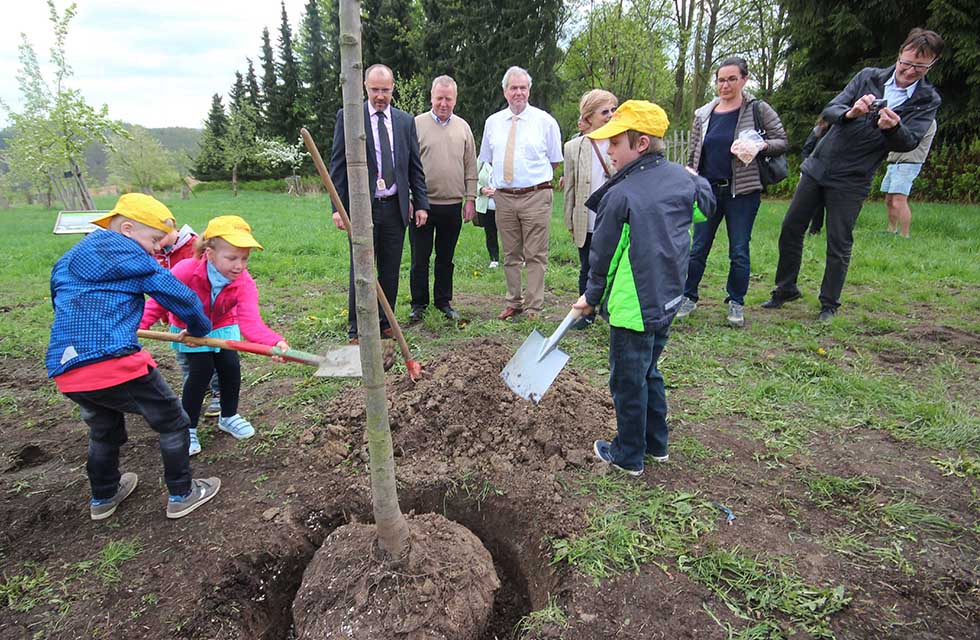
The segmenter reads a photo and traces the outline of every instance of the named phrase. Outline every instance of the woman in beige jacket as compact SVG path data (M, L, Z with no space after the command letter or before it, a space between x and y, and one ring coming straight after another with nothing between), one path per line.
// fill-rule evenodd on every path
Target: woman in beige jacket
M579 102L580 116L579 124L582 134L564 144L564 175L563 179L565 223L572 235L580 256L579 293L584 293L589 273L589 254L592 235L595 225L596 213L586 208L585 203L591 194L600 188L615 170L607 154L608 140L592 141L586 134L602 126L610 120L618 103L616 96L605 90L595 89L586 93ZM583 317L573 325L572 329L583 329L594 323L594 312L591 316Z

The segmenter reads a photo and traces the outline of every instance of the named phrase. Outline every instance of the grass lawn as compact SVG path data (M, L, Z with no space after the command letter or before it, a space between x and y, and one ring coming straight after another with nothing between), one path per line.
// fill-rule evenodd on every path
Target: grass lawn
M961 617L965 631L978 619L977 568L963 570L980 543L980 207L913 203L912 241L887 234L884 203L867 203L858 222L852 259L839 316L829 324L815 323L827 236L807 236L799 285L806 297L776 312L760 309L772 286L780 224L788 202L767 200L758 213L752 245L752 274L744 329L731 329L724 320L728 240L720 233L707 264L698 310L674 326L662 362L671 408L671 462L666 480L639 484L605 476L569 480L568 491L592 502L579 529L552 541L552 557L598 583L649 565L680 575L714 594L723 605L703 609L731 638L797 637L834 637L831 624L854 597L848 620L865 630L847 637L884 637L923 613L913 608L872 613L890 575L924 583L920 588ZM179 221L202 231L210 217L231 213L243 215L266 250L253 252L249 269L257 281L265 319L297 348L315 352L346 341L348 241L330 222L326 197L291 197L279 194L206 192L189 200L163 195ZM406 334L415 356L424 364L476 337L491 336L517 347L534 327L550 333L577 297L578 256L562 220L560 194L553 214L545 313L538 321L498 322L505 295L504 271L489 269L482 230L465 224L457 250L454 304L466 321L453 328L434 312ZM51 234L57 210L23 207L0 212L0 364L43 360L51 319L48 283L52 264L82 236ZM560 346L572 356L569 365L606 397L608 332L601 321L591 330L569 334ZM249 366L242 367L247 386L275 377L308 375L299 365ZM299 383L292 398L297 404L323 403L345 386L338 382L315 388ZM757 539L737 539L738 526L717 528L718 507L724 498ZM548 598L546 607L524 621L525 629L545 618L571 624L557 599ZM18 413L18 390L0 385L0 415L11 425ZM409 248L406 243L396 315L407 321ZM824 558L847 564L857 587L816 560L796 564L792 558ZM788 542L759 523L772 514L791 531ZM934 481L938 500L929 504L914 488ZM941 558L952 558L956 578L943 583ZM41 378L35 392L54 397L53 386ZM110 209L115 199L101 199L97 206Z

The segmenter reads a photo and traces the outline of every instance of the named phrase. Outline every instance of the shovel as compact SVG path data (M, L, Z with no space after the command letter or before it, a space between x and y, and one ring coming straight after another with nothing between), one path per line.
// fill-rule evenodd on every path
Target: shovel
M353 232L351 222L346 210L332 181L317 147L306 127L300 129L301 136L319 174L322 182L329 194L335 210L339 213L349 238L353 239ZM422 367L420 363L412 358L406 341L392 309L379 283L376 280L376 290L378 301L388 321L402 354L410 379L414 382L418 381L422 374Z
M501 376L509 388L521 397L539 403L546 392L569 359L567 354L556 348L559 341L571 326L581 315L581 309L572 308L553 334L547 339L535 329L510 360L503 370Z
M272 357L276 355L286 360L318 367L315 376L322 377L362 377L362 370L357 346L339 347L322 356L293 349L283 350L277 347L243 341L193 336L160 331L138 330L136 335L140 338L182 343L191 346L206 346L251 353Z

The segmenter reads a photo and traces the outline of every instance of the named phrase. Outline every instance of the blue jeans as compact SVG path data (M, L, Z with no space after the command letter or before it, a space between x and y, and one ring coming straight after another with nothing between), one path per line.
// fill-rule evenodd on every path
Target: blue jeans
M632 470L642 470L644 455L666 456L668 444L667 406L663 376L656 366L668 339L669 328L654 332L638 332L613 326L610 330L609 360L610 364L610 379L609 383L617 418L617 435L611 445L611 452L615 463L621 467Z
M727 283L727 295L726 302L731 301L744 305L744 298L748 288L750 273L750 247L751 233L761 200L760 191L731 197L729 187L714 189L717 200L717 212L706 221L694 225L693 241L690 256L688 273L684 295L692 300L698 301L698 288L704 273L708 256L721 220L725 219L729 243L729 253L730 265Z

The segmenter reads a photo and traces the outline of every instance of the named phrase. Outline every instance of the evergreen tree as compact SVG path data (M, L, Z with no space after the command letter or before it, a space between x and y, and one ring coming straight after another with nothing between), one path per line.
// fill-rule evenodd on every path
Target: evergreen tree
M248 100L247 90L245 85L243 75L237 71L235 73L236 79L229 93L229 106L231 110L238 110L244 102Z
M246 77L246 83L247 97L249 102L255 110L261 121L261 95L255 70L253 62L250 58L246 58L248 65L248 69Z
M393 70L396 80L407 80L420 70L418 64L418 40L420 36L415 4L412 0L363 0L362 5L362 24L363 56L365 67L378 63L385 64ZM439 33L446 42L454 39L457 34L450 32Z
M274 111L277 100L278 89L274 55L270 40L268 28L263 28L262 35L262 48L260 57L263 74L262 81L261 120L263 124L262 130L268 135L275 135L277 128L275 124L276 116Z
M212 99L212 104L199 144L199 149L192 172L197 179L204 180L216 180L225 179L227 175L223 142L228 131L228 117L223 106L221 96L216 93Z
M271 123L276 127L276 135L287 140L298 139L299 129L303 126L299 68L295 56L293 48L292 35L284 2L282 4L279 44L279 55L280 61L277 70L282 82L277 91L275 112L279 120Z
M340 92L335 80L331 82L327 63L323 27L317 0L308 0L303 26L305 36L301 46L300 57L303 63L302 68L304 84L304 109L307 125L315 141L323 148L331 143L335 114L340 105Z

